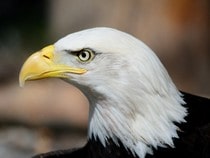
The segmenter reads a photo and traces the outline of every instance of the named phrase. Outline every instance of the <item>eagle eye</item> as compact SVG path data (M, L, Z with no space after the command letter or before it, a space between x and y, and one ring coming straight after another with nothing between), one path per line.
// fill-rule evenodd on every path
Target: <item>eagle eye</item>
M95 55L95 54L92 50L88 49L84 49L78 52L76 53L78 54L76 54L79 60L79 61L84 62L88 62L92 60Z

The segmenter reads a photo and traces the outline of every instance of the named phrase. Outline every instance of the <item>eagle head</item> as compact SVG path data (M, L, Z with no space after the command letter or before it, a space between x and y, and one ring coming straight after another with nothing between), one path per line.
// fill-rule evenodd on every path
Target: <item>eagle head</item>
M153 51L141 41L134 37L128 34L115 29L107 28L94 28L70 34L59 40L54 44L46 47L30 56L24 64L21 70L19 80L22 87L27 80L34 80L49 77L58 77L77 86L87 97L90 103L89 127L88 132L89 139L94 139L98 138L105 147L107 138L111 138L116 144L120 141L133 153L140 157L144 157L146 153L152 154L152 147L156 148L159 146L169 146L173 147L173 138L178 138L177 131L178 129L174 122L183 122L187 112L183 106L184 102L179 92L176 88L163 65Z

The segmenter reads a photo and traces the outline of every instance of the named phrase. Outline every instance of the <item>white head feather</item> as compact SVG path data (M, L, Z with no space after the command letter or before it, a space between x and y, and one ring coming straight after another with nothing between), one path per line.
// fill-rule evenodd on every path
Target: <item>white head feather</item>
M187 112L183 106L184 102L164 67L151 49L147 47L144 43L130 35L114 29L108 28L95 28L86 30L68 35L55 43L56 53L63 53L61 60L63 63L87 69L89 71L82 75L70 74L70 78L84 93L90 101L89 137L91 139L98 137L104 146L106 146L106 138L112 138L117 144L117 140L120 140L126 148L129 148L131 152L136 154L141 158L145 157L146 153L152 154L152 147L156 148L159 146L163 146L167 145L173 147L173 142L172 138L178 138L177 132L177 128L174 122L183 122ZM96 53L99 52L91 62L85 64L77 62L74 58L69 59L69 55L62 50L67 50L76 51L84 48L88 48L93 49Z

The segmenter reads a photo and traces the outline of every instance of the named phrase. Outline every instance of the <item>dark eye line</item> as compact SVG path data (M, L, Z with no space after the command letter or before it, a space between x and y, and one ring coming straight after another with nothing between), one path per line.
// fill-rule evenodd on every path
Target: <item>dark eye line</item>
M69 50L63 50L69 54L76 56L79 54L77 53L81 53L81 52L86 50L89 51L93 52L95 55L99 55L103 53L99 52L98 52L90 48L83 48L83 49L75 51Z

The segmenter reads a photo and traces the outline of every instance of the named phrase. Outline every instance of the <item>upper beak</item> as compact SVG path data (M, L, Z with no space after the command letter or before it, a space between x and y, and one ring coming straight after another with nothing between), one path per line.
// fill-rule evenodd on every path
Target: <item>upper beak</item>
M55 58L54 51L54 46L52 45L50 45L37 52L33 54L26 60L21 69L19 76L19 82L20 86L24 86L25 81L30 80L34 80L44 78L53 77L68 78L67 73L84 74L87 70L80 68L76 68L65 65L59 64L57 64L54 62L56 57Z

